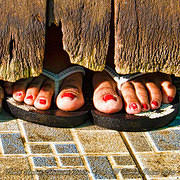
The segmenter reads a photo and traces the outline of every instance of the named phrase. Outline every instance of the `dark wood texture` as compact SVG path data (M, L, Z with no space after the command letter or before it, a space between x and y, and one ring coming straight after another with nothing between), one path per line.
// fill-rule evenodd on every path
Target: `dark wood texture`
M42 65L44 54L45 37L46 11L46 0L21 0L23 1L15 0L0 0L0 9L1 13L0 20L0 79L13 82L21 78L26 78L32 76L36 76L40 74L42 69Z
M50 22L53 22L53 19L55 19L56 24L62 24L63 42L63 46L69 55L71 63L75 63L83 66L88 68L92 70L100 71L104 69L108 49L109 43L110 27L109 29L110 24L111 14L111 0L54 0L54 15L51 14Z
M180 76L180 1L178 0L115 0L115 57L116 71L121 74L125 74L139 72L153 72L158 71L163 72Z

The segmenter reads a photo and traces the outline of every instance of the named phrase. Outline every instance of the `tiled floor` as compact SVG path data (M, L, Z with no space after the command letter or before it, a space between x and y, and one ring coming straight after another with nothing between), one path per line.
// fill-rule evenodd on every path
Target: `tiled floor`
M68 179L66 180L102 179L174 179L180 179L180 114L170 126L163 129L149 132L120 132L106 129L92 125L88 123L82 127L76 128L54 128L23 121L19 119L14 119L8 114L3 111L0 115L0 179L5 180L18 179L29 180L27 179L43 180L56 179L61 180Z

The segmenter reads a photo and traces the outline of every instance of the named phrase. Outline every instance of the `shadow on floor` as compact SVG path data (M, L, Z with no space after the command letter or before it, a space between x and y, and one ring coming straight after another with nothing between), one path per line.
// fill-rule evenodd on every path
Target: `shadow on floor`
M0 113L0 122L6 122L12 120L14 120L14 117L13 117L3 109L2 110Z

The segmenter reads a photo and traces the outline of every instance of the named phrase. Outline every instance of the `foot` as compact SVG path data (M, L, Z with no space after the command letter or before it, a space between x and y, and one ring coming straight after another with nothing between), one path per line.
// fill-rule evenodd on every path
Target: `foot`
M170 76L162 73L149 73L148 75L135 79L137 80L127 82L122 85L118 94L116 91L116 85L114 81L108 75L104 76L105 72L101 73L96 73L93 80L94 89L94 95L93 99L94 105L99 111L106 113L114 113L120 111L122 108L122 104L121 97L124 103L125 109L128 114L135 114L152 109L158 109L161 105L163 103L167 104L172 102L176 94L176 89L171 80Z
M33 106L40 110L48 110L50 107L52 102L52 98L54 93L54 82L51 80L43 76L39 76L39 77L33 79L31 78L23 80L20 80L13 84L7 83L4 84L6 93L10 95L11 94L16 101L20 102L24 102L25 104ZM56 103L58 108L65 111L74 111L78 109L83 106L84 102L84 100L82 92L82 74L80 73L75 73L70 76L64 79L61 88L59 95L57 96Z

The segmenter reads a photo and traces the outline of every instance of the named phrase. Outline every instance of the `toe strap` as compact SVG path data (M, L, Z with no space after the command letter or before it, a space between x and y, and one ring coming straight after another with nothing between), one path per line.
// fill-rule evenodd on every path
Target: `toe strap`
M45 69L44 68L42 74L48 77L54 81L55 85L55 97L54 95L55 99L59 91L59 88L62 82L62 80L71 75L75 73L78 73L79 72L83 74L84 75L85 75L85 71L83 67L79 66L74 66L70 67L64 70L57 74L49 71Z

